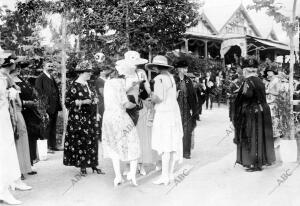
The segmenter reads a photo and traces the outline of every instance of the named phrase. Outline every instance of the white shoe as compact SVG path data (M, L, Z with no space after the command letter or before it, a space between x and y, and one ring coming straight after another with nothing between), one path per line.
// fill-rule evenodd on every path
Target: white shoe
M133 175L130 173L128 173L127 176L127 180L129 180L132 185L137 186L139 185L137 184L135 175Z
M8 204L11 205L18 205L22 204L22 202L16 199L15 198L7 189L7 192L3 193L5 194L0 194L0 201L4 201L3 202Z
M122 184L124 181L122 177L115 177L114 182L114 186L116 187Z
M164 184L165 186L169 185L170 181L170 180L166 178L160 177L159 179L153 182L153 184L159 185Z
M10 185L10 186L13 191L17 189L23 191L31 190L32 188L32 187L27 185L23 182L22 181L18 181L16 184L14 181L14 183Z

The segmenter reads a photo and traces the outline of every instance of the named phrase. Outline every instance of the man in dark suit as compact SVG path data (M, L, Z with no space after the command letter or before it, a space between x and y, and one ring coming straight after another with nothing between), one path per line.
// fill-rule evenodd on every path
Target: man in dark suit
M46 101L47 108L46 109L47 113L49 116L49 122L45 131L44 135L45 137L48 141L48 145L49 153L53 153L54 151L58 151L56 144L56 124L58 113L58 111L61 111L62 109L60 100L59 91L57 84L52 75L54 70L55 70L54 65L50 63L44 63L44 66L43 71L36 80L35 85L36 88L40 97Z
M183 134L184 132L183 141L183 157L187 159L191 159L191 148L192 134L196 126L196 121L199 120L199 114L197 110L197 100L195 91L192 80L186 75L188 70L188 62L185 60L180 60L174 65L178 72L179 73L175 77L178 92L177 90L178 95L177 100L179 105L183 127Z

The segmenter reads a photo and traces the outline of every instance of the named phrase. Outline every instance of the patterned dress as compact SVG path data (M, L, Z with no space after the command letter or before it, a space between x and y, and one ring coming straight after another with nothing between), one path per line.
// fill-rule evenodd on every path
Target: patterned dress
M91 87L82 84L77 82L73 82L70 87L66 95L66 106L69 111L67 130L64 146L64 156L63 161L64 165L68 166L83 167L94 167L98 165L98 140L96 137L96 130L98 126L96 119L96 112L97 102L94 101L96 92L90 90ZM75 100L84 100L88 99L92 100L92 104L88 105L83 105L79 107L75 105Z
M102 131L102 141L104 156L109 158L118 159L122 161L129 161L138 159L140 156L140 143L136 128L132 120L126 111L126 109L123 105L129 101L126 94L125 87L125 80L120 78L115 79L107 80L104 87L104 106L105 108L103 116Z
M282 132L280 129L279 125L280 123L280 116L278 106L276 101L277 95L271 94L268 92L280 94L279 93L279 92L281 88L279 79L276 77L274 77L269 83L266 90L267 95L266 98L270 108L272 121L273 131L273 137L275 140L275 147L277 144L279 139L277 139L281 136Z

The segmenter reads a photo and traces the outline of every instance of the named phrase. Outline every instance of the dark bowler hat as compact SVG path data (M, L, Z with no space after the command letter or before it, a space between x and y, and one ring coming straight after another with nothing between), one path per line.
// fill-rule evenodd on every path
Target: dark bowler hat
M180 61L174 63L174 67L177 68L184 68L189 66L189 64L187 60L183 59L182 60L178 60Z

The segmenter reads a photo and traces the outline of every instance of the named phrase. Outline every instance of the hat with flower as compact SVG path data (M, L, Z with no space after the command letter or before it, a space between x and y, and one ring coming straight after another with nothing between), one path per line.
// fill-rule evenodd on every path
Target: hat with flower
M92 64L87 60L83 60L85 61L80 62L76 67L74 71L78 73L88 72L92 72L93 71L92 68Z
M14 54L9 55L8 57L4 58L3 62L1 66L2 67L9 67L18 62L16 60L19 58Z

